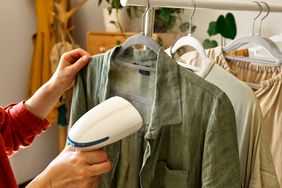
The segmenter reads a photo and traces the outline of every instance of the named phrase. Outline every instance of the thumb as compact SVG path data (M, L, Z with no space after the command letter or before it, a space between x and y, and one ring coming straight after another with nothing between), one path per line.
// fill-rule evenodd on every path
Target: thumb
M83 56L76 61L76 62L69 66L70 72L71 72L75 74L79 72L89 61L90 60L90 56L89 55L85 55Z

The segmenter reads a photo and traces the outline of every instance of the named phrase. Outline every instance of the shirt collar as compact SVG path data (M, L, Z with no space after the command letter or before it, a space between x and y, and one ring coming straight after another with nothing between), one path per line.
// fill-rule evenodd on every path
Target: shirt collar
M182 122L180 86L179 69L177 63L171 58L167 55L163 49L160 49L156 55L152 50L139 51L135 51L130 48L126 53L127 58L134 58L143 61L141 60L155 59L156 78L155 79L155 90L153 98L153 104L151 114L151 120L148 133L146 136L148 138L155 138L159 130L163 126L170 125L174 125L178 124ZM103 82L105 87L101 93L103 93L102 100L105 100L109 95L109 72L111 65L111 59L115 57L115 52L119 50L120 47L118 46L106 52L103 64L102 78L101 82Z

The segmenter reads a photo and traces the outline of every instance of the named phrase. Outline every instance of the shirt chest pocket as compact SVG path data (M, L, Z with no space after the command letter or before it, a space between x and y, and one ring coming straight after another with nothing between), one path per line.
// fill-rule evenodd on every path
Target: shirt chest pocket
M159 162L157 165L157 172L159 188L182 188L186 187L185 188L189 187L189 175L188 170L173 170L169 169L167 163L165 162Z

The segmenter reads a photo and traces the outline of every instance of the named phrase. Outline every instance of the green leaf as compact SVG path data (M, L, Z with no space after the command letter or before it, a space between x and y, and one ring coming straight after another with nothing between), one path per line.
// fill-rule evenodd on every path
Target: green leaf
M226 18L226 22L230 31L230 39L234 39L235 38L237 33L236 24L235 18L232 13L227 13L225 20Z
M109 15L111 15L112 11L113 10L109 7L107 8L108 10Z
M220 34L224 37L226 38L233 39L236 37L236 26L235 19L233 15L234 14L228 13L225 18L223 15L220 15L217 20L217 29Z
M171 15L170 15L169 10L166 8L165 8L160 11L160 15L159 15L161 19L165 22L169 22L170 16L173 16Z
M185 32L188 31L190 24L189 22L186 22L182 23L179 27L179 28L181 32Z
M163 46L163 42L162 38L158 36L156 40L160 46Z
M190 23L189 22L186 22L182 23L179 27L180 31L183 32L187 32L190 28ZM191 32L194 33L196 29L196 25L193 25L192 28Z
M114 25L118 28L119 28L119 26L117 22L112 20L109 22Z
M120 45L121 43L120 39L119 41L118 39L115 43L115 45Z
M114 8L118 9L122 8L122 7L119 0L111 0L111 8Z
M166 32L170 30L175 26L178 25L176 20L178 20L181 22L182 22L181 15L184 11L184 9L174 8L159 8L155 10L154 30L156 32ZM184 29L184 24L182 27L183 31Z
M194 33L196 29L196 25L193 25L192 27L192 31L190 32Z
M205 39L203 42L203 47L206 49L213 48L219 45L218 44L215 40L213 40Z
M129 6L126 10L129 17L130 18L132 18L131 11L131 10Z
M167 26L168 30L172 29L174 26L176 22L176 17L175 16L171 16L169 19L169 20L167 24Z
M217 22L213 21L209 23L209 27L207 33L210 35L208 36L212 36L218 34L217 26Z

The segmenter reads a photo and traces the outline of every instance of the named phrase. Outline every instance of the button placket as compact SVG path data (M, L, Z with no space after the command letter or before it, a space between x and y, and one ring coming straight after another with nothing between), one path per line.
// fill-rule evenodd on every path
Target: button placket
M145 166L149 165L148 162L148 161L151 155L152 148L152 144L158 133L158 131L156 130L150 129L149 127L149 129L145 135L144 140L145 138L146 146L145 151L143 155L143 160L141 170L140 169L139 175L140 187L143 188L144 186L142 180L143 179L145 178L142 176L142 172L148 167Z

